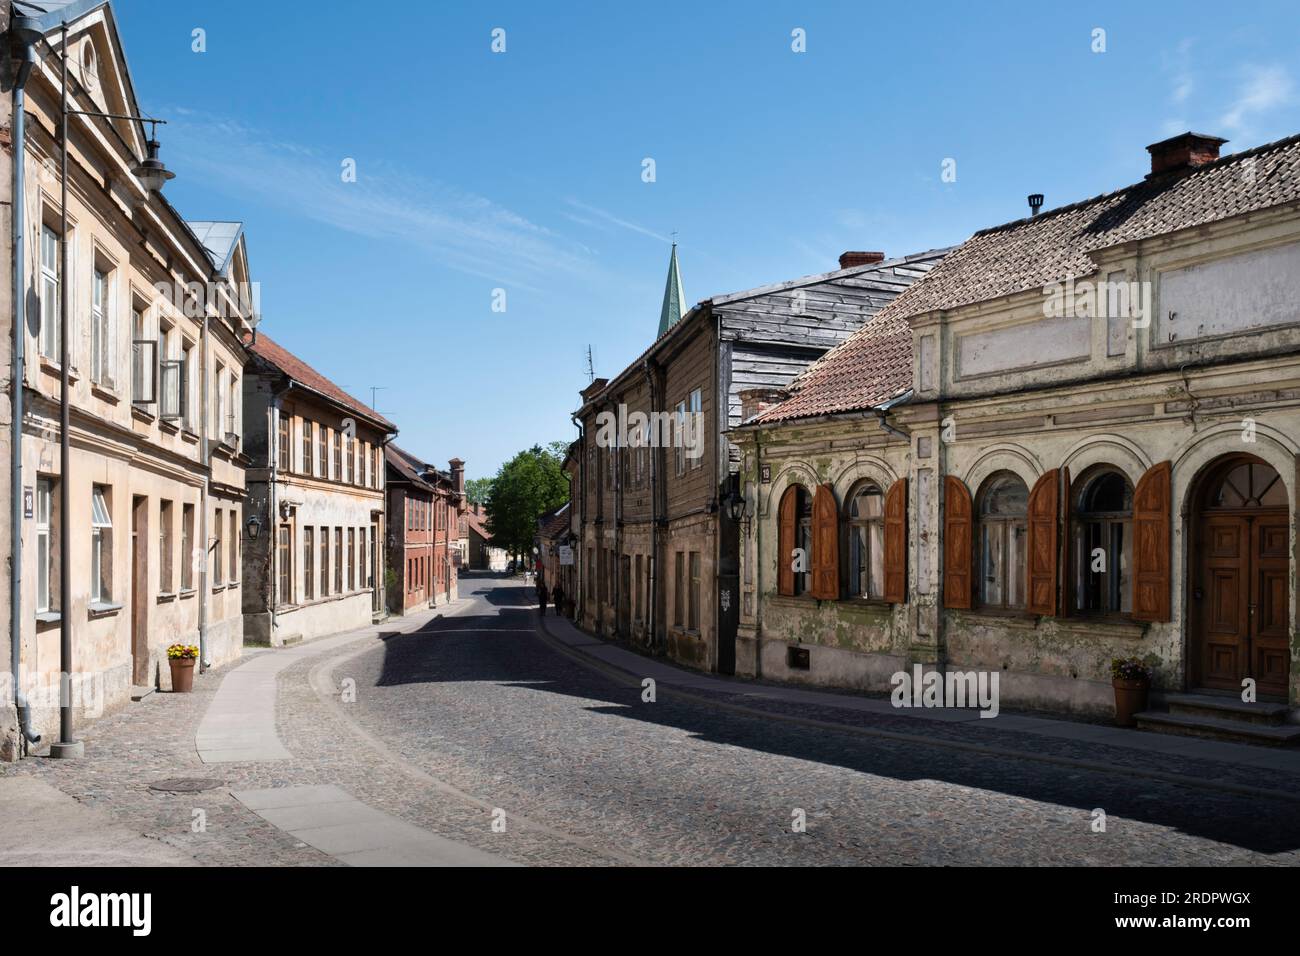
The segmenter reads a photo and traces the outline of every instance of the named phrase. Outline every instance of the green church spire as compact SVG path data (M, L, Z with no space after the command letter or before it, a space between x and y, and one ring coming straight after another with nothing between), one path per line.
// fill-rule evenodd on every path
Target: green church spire
M672 248L658 331L660 337L681 319L686 311L684 294L680 274L675 241Z

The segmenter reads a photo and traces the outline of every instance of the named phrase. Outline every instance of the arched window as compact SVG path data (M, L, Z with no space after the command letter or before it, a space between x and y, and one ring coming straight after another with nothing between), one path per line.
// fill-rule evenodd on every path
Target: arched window
M799 595L809 592L811 585L812 540L812 496L802 485L790 485L782 495L779 514L778 550L778 571L779 593L789 595ZM800 551L802 559L796 564L795 551Z
M1132 608L1131 553L1133 490L1126 478L1116 470L1102 469L1087 473L1074 483L1073 548L1072 553L1075 605L1077 611L1105 613L1130 613Z
M1220 482L1210 485L1205 506L1208 510L1287 507L1288 501L1286 488L1277 472L1270 466L1261 462L1243 462L1229 469Z
M979 550L979 601L983 607L1021 609L1025 608L1027 516L1028 491L1023 481L1011 472L1001 472L987 479L980 493L978 508L977 546Z
M848 561L848 592L851 597L878 600L883 599L885 588L885 519L884 494L875 482L866 481L856 486L849 497L847 509Z

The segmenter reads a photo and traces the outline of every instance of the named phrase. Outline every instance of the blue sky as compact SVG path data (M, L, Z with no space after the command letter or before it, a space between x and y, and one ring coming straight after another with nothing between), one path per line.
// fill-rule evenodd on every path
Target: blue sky
M899 255L959 242L977 229L1024 216L1028 192L1044 192L1050 208L1135 182L1149 169L1145 145L1186 128L1224 136L1231 152L1300 132L1300 17L1294 3L1091 4L1087 13L1055 4L660 2L641 4L391 2L372 6L334 0L316 3L115 1L141 106L172 122L161 130L162 157L178 174L167 196L190 219L243 219L268 333L363 400L379 385L377 406L400 426L399 444L435 463L462 456L470 477L486 476L521 447L575 435L568 418L586 381L585 352L592 345L598 375L616 374L654 338L672 231L676 230L687 301L831 269L844 249L869 249ZM494 28L505 29L506 52L490 51ZM206 31L206 53L191 51L194 29ZM806 53L791 51L794 29L806 31ZM491 310L495 288L506 289L506 312ZM345 159L356 160L357 182L342 182ZM941 181L944 159L956 160L956 181ZM655 160L656 182L641 181L646 157ZM1105 30L1105 53L1091 52L1096 28Z

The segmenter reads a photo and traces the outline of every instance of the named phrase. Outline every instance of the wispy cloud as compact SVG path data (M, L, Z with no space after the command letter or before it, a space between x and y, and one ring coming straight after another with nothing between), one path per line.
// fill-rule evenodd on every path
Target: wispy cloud
M1181 105L1187 101L1195 87L1195 81L1191 66L1192 60L1191 54L1194 41L1190 38L1184 38L1178 45L1173 55L1167 58L1166 67L1171 74L1172 86L1170 97L1171 102L1176 105Z
M652 238L665 243L671 243L671 239L638 224L621 218L611 213L569 197L565 202L571 207L580 211L584 216L566 214L567 218L579 224L600 229L606 228L604 224L614 226Z
M1292 100L1294 85L1289 72L1280 65L1252 66L1245 69L1245 78L1232 105L1220 120L1223 127L1231 131L1242 131L1253 117L1288 103Z
M168 161L192 175L203 177L232 195L254 197L326 226L369 239L400 242L426 251L436 262L458 272L530 289L556 273L586 276L596 267L588 249L486 198L359 155L356 182L342 181L342 156L328 156L323 150L273 137L239 122L190 114L168 128Z

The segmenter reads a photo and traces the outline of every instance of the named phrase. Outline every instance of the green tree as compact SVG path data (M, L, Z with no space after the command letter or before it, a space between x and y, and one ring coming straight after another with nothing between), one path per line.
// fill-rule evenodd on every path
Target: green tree
M481 504L487 502L493 478L481 478L471 479L466 481L466 495L468 500L472 503L477 503Z
M569 499L569 479L562 467L567 446L564 442L552 442L545 449L540 444L519 453L502 466L491 482L486 504L488 530L493 536L493 544L516 554L531 553L537 530L537 519L544 513L560 506Z

